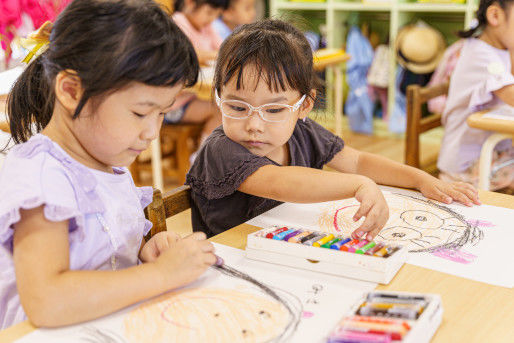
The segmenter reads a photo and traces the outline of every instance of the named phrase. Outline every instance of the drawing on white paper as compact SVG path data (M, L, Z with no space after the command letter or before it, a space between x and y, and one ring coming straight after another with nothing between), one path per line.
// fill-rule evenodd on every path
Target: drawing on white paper
M483 237L483 233L476 223L467 220L460 214L447 207L430 200L426 200L407 195L394 193L384 193L390 212L389 220L374 240L384 243L406 245L410 252L432 252L440 250L457 250L467 244L476 245ZM346 199L335 203L322 210L319 219L319 226L322 230L348 236L361 225L364 219L354 222L353 217L360 205L356 199Z

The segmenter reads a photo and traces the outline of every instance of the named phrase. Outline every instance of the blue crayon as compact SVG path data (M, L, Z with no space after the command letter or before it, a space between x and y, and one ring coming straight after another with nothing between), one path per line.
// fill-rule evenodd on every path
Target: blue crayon
M341 246L351 241L351 238L346 238L330 246L331 249L339 250Z
M294 232L296 230L292 229L287 229L289 230L284 231L273 236L273 239L276 240L281 240L289 234Z

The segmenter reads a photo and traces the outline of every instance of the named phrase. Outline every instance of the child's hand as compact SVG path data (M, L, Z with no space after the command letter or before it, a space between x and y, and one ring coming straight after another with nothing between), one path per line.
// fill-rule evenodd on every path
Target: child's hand
M472 206L473 204L480 205L481 203L478 196L478 191L470 184L462 182L458 182L448 183L431 176L428 176L421 181L418 188L425 197L449 204L453 202L453 200L457 201L467 206Z
M167 289L171 289L185 285L197 279L205 270L216 262L216 257L214 254L214 247L211 242L207 241L204 233L200 232L196 232L186 237L173 242L168 241L169 248L161 252L160 256L154 261L155 264L163 278L164 284Z
M352 234L352 238L360 238L366 233L366 240L372 240L385 225L389 217L389 209L384 197L377 185L373 181L369 180L359 187L358 191L356 192L355 197L360 203L360 207L353 217L353 221L357 221L364 216L366 218L360 227L355 230Z
M165 231L156 234L147 242L146 242L141 250L139 257L143 262L153 262L164 251L169 248L170 242L173 243L181 239L180 235L173 232Z

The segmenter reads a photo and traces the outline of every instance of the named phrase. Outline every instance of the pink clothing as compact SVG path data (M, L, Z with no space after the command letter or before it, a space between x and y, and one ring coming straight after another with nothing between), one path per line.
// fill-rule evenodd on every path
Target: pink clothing
M39 28L46 20L54 21L57 16L66 6L71 0L2 0L0 3L0 38L2 49L6 50L14 36L15 30L22 25L22 14L28 14L32 21L35 28Z
M203 28L199 31L193 26L182 12L175 12L172 17L174 21L190 40L196 50L209 51L218 51L222 43L222 40L215 30L212 24ZM187 92L181 92L177 97L175 102L171 109L173 111L183 107L188 103L194 100L196 97L195 95Z
M175 12L172 17L173 20L186 35L192 43L195 49L195 50L210 51L218 51L222 43L222 39L215 30L212 24L205 27L198 31L189 21L185 15L181 12Z
M465 40L461 39L454 43L446 49L442 59L433 74L427 86L433 86L449 81L450 78L457 64L458 58L459 60L461 50ZM431 113L442 113L444 109L446 103L447 97L446 95L442 95L428 101L428 108Z
M44 217L50 221L68 221L69 259L70 270L106 270L126 268L137 264L139 250L143 237L151 227L151 222L145 219L143 210L152 200L152 187L136 188L130 174L126 168L114 168L114 174L107 173L88 168L70 157L60 146L42 134L37 134L24 143L14 146L10 151L0 171L0 330L27 319L18 295L13 258L13 236L16 224L20 219L20 209L31 209L44 205Z
M511 66L509 54L507 50L496 49L483 41L475 38L470 38L465 40L455 69L451 77L448 98L443 114L442 120L445 130L438 161L438 168L442 171L448 173L458 173L463 172L473 165L480 155L481 147L491 132L472 128L467 125L466 120L473 113L483 109L497 106L504 103L492 93L506 86L514 84L514 77L511 72ZM509 148L510 140L501 143L496 147L500 150L505 150Z

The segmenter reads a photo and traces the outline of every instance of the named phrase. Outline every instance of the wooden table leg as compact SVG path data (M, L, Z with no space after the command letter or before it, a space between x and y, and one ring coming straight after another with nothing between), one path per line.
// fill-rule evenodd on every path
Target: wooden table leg
M478 188L481 190L489 190L490 187L491 167L494 149L499 142L503 140L512 138L512 136L506 134L494 133L487 138L482 147L480 156L479 165L479 183Z
M161 149L160 138L160 134L157 138L152 141L151 146L151 159L152 171L153 187L163 191L163 184L162 161Z

